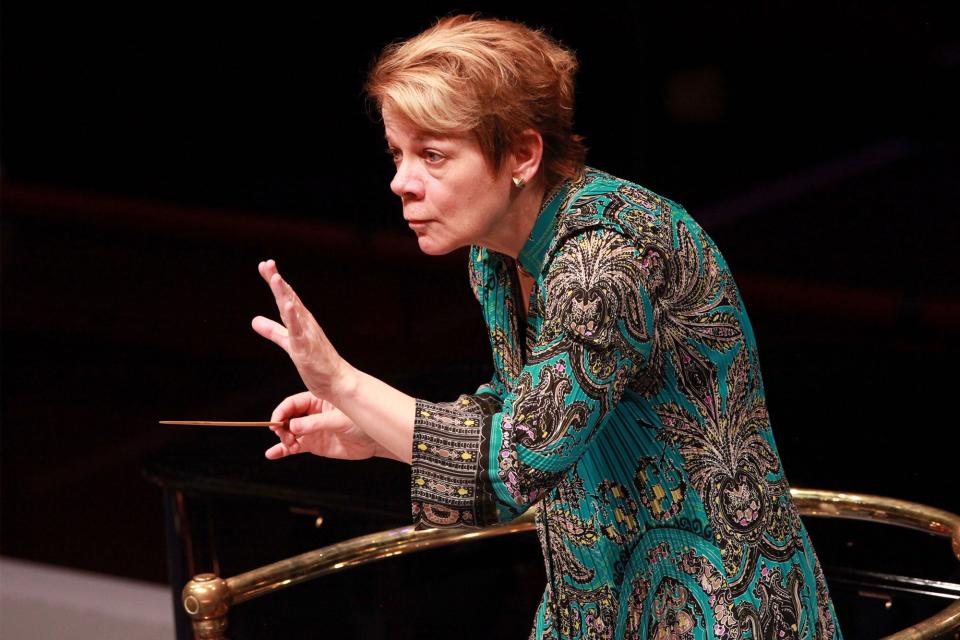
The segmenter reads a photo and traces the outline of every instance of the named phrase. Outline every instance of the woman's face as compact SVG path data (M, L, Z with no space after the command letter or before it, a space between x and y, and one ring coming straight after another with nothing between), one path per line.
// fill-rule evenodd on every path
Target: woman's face
M390 184L392 191L401 197L404 218L415 233L422 252L431 255L440 255L471 244L487 245L486 240L493 237L495 231L509 211L512 180L508 163L504 161L499 175L494 175L483 155L479 144L473 135L439 136L418 130L388 107L382 112L388 146L396 167L396 173Z

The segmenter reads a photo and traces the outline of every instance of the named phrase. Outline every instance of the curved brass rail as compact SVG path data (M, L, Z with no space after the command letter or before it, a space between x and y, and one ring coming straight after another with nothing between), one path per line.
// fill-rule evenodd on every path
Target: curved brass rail
M513 521L479 529L456 528L415 531L412 525L361 536L299 555L225 579L208 573L198 575L184 587L182 594L183 607L191 618L196 640L223 640L227 624L227 615L231 606L325 575L390 557L475 540L487 539L534 529L535 506ZM806 516L864 520L905 527L951 538L953 552L960 561L960 516L924 505L881 496L795 488L790 491L799 512ZM941 612L908 628L889 636L884 640L929 640L951 637L960 627L960 599Z

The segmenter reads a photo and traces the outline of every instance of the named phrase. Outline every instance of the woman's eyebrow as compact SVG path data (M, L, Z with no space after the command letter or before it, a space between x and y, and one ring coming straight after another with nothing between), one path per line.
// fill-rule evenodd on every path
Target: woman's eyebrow
M423 133L412 136L412 140L415 142L434 141L443 142L449 138L449 136L443 136L438 134ZM389 144L393 144L385 133L384 139Z

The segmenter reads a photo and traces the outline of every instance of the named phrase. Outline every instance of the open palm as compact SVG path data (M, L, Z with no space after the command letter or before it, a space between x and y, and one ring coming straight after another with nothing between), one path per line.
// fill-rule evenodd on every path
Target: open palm
M259 264L258 269L262 277L270 287L279 311L282 323L260 316L255 317L252 322L253 329L262 336L272 341L286 351L295 365L306 387L318 397L328 397L345 370L349 367L330 342L311 312L306 307L293 289L281 276L274 260L267 260Z

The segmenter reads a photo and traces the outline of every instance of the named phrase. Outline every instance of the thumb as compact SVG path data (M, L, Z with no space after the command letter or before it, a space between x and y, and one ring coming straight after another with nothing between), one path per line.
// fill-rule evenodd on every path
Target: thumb
M256 316L251 322L252 329L263 337L273 342L285 350L289 352L289 335L287 329L282 325L274 321L262 316Z

